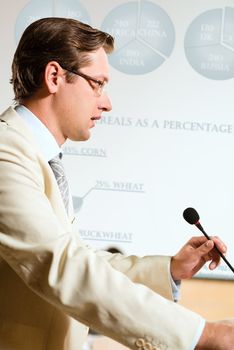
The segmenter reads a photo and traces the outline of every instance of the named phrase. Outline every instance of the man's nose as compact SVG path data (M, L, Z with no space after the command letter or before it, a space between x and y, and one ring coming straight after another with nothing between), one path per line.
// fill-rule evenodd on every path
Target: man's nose
M111 101L107 93L105 92L103 92L102 97L101 95L99 109L103 109L102 110L107 112L112 110L112 106Z

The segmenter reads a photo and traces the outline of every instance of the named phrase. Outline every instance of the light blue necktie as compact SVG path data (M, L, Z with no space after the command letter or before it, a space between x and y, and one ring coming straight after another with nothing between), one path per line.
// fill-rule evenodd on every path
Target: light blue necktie
M69 188L67 180L65 174L64 168L61 160L62 156L62 154L60 153L55 157L53 158L48 162L55 176L56 180L58 184L59 189L61 193L62 198L66 209L67 214L68 213L69 203Z

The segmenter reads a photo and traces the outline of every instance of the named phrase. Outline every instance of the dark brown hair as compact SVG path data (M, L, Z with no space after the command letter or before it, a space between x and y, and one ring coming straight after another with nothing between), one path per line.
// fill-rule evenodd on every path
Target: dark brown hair
M20 103L24 99L31 97L41 86L42 82L43 73L46 66L50 61L57 61L60 65L65 67L69 70L77 71L82 67L87 66L90 62L87 53L91 52L103 47L107 54L112 52L114 45L114 40L112 36L108 34L76 20L65 18L51 17L37 20L28 26L25 30L21 38L15 53L12 65L12 78L10 82L12 83L15 95L15 101ZM66 72L67 81L71 80L71 73Z

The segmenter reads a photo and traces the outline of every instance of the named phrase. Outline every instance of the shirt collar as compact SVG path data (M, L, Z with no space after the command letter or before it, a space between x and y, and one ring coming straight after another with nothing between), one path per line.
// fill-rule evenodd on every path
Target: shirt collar
M57 143L54 137L46 126L28 109L24 106L20 105L15 107L16 111L19 115L25 122L28 126L32 132L39 146L40 150L47 162L53 158L60 153L62 153L62 150Z

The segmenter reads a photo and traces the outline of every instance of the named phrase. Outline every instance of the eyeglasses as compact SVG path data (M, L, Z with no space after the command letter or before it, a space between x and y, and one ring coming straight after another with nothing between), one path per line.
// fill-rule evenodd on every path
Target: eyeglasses
M90 76L80 72L68 69L62 66L60 66L64 69L69 72L79 76L83 78L88 82L95 92L96 92L97 96L101 96L104 91L104 90L106 86L106 82L105 80L103 81L96 79ZM91 84L94 83L95 85Z

